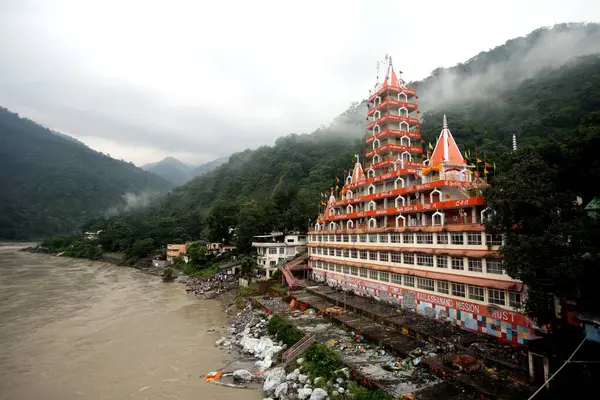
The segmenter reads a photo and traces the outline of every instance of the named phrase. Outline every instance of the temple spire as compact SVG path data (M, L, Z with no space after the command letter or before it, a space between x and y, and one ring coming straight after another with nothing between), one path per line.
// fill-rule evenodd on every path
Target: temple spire
M453 165L464 165L466 164L458 147L449 129L446 115L444 113L443 120L443 127L438 138L436 145L430 158L431 165L437 165L443 163Z

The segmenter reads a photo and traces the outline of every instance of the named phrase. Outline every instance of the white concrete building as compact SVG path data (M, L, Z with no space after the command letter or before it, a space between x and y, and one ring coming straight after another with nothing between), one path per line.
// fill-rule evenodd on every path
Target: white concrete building
M259 269L265 270L264 278L269 279L276 270L279 263L291 259L300 253L306 251L307 247L307 235L296 232L285 233L279 232L274 232L268 235L254 236L254 240L252 244L257 250L257 261Z

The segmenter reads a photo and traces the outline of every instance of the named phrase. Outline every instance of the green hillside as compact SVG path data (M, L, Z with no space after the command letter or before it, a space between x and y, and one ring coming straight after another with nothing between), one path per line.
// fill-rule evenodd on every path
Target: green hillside
M0 239L23 239L70 231L79 226L88 218L124 204L124 195L129 194L131 199L134 194L164 191L168 188L168 183L157 176L142 170L129 163L117 160L91 149L74 139L51 131L30 120L22 118L4 108L0 109Z
M592 111L600 108L600 58L599 54L598 25L569 24L533 32L527 37L510 40L504 45L480 54L463 64L447 69L438 69L429 77L418 84L419 101L423 106L423 134L426 142L434 142L441 128L442 114L447 114L452 132L463 149L476 145L492 159L497 160L499 170L511 167L502 165L501 156L511 145L512 133L516 134L521 147L546 140L550 136L558 138L570 136ZM328 127L303 135L290 135L279 138L273 147L266 146L232 155L228 162L211 172L198 177L176 189L150 212L157 218L183 218L192 212L196 218L204 218L204 231L210 240L231 240L230 228L237 228L237 243L242 251L247 250L252 236L273 229L306 229L309 220L316 218L321 193L336 185L335 176L342 177L344 169L352 168L353 154L363 152L364 142L366 107L356 102ZM560 56L553 58L547 53L560 51L559 45L566 46ZM117 234L110 245L114 249L120 238ZM559 65L554 60L558 57L566 58ZM163 232L161 242L170 234ZM112 221L100 221L98 226ZM502 79L492 79L497 74ZM127 223L135 225L135 219Z

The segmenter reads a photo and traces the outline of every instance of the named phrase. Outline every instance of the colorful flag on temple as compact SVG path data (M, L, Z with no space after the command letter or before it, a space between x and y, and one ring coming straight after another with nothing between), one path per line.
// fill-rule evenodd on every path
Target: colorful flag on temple
M484 175L487 175L488 173L488 172L487 168L484 168Z
M428 147L429 149L433 149L433 146L431 142L429 142Z
M478 158L477 158L476 159L477 164L484 162L480 159Z

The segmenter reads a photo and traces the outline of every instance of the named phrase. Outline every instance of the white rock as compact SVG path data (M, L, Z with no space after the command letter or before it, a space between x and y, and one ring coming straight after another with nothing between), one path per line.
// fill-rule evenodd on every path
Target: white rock
M307 378L306 383L310 385L311 384L312 384L311 380L309 378L308 380Z
M341 388L338 388L338 392L341 394L342 394L346 391L345 390L343 387L339 387Z
M304 363L305 359L303 358L298 358L297 361L298 364L301 365Z
M249 371L242 369L233 372L233 377L234 381L241 382L248 382L252 380L253 376Z
M274 395L276 398L280 398L285 396L287 394L288 388L288 384L284 382L277 386L277 387L275 390Z
M315 385L319 382L325 379L326 378L321 377L317 377L314 379L314 383Z
M295 381L297 380L299 375L299 371L298 370L294 370L294 371L289 373L286 378L286 380L291 381Z
M215 342L216 346L219 346L224 343L227 339L228 338L222 337L220 339Z
M306 383L308 378L308 376L303 374L299 374L297 380L301 383Z
M343 385L344 379L342 378L338 378L340 377L336 378L336 382L341 385L342 383Z
M311 388L301 388L303 389L299 389L297 395L299 400L303 400L308 399L311 395L313 391Z
M280 385L286 374L284 369L280 367L276 367L264 373L265 381L263 387L263 391L269 395L273 393L278 386Z
M254 365L256 369L263 371L266 370L271 367L272 363L272 360L270 359L267 359L263 360L256 361Z
M310 397L310 400L323 400L327 398L328 396L326 391L320 388L315 388L317 389L314 389Z

